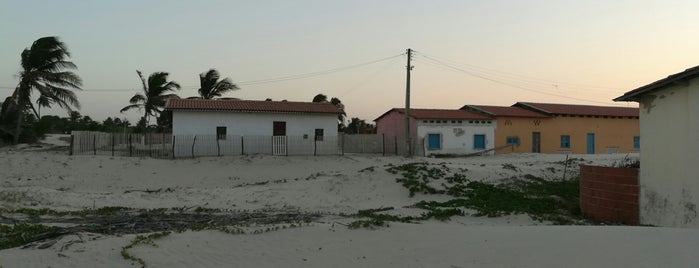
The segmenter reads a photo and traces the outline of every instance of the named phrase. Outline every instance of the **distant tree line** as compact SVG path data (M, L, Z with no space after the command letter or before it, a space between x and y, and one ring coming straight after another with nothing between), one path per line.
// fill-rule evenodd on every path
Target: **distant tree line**
M38 39L21 53L21 70L18 76L20 81L10 96L0 103L0 141L4 143L34 142L47 133L69 133L75 130L142 133L149 132L170 132L172 127L172 112L163 110L169 98L181 98L175 93L181 88L177 82L169 80L167 72L154 72L146 78L141 71L137 71L143 89L128 100L129 104L120 110L121 113L135 109L144 113L134 126L128 120L117 117L109 117L101 122L93 120L90 116L84 116L79 113L80 105L74 90L81 90L82 82L81 78L71 70L77 70L77 65L67 59L71 56L66 45L56 37L44 37ZM199 75L200 81L199 96L189 98L213 99L240 88L229 78L222 78L217 70L211 69ZM348 133L376 133L374 125L354 117L345 123L344 104L336 97L329 99L325 94L318 94L311 101L316 102L330 102L344 112L338 116L338 131ZM67 117L52 115L40 116L41 108L49 108L55 106L65 109L68 113Z

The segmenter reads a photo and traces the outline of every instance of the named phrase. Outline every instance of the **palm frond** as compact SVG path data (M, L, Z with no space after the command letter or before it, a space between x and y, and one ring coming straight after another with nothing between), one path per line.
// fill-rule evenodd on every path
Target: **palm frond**
M120 110L120 113L122 113L129 110L134 109L142 109L142 105L140 104L130 104L132 105L128 105Z

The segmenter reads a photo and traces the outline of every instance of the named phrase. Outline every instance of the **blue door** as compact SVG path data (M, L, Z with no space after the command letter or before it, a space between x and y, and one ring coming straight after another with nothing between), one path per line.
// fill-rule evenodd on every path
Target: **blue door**
M439 134L428 134L428 149L431 150L436 150L441 149L441 135Z
M594 133L588 133L587 136L587 154L595 154L595 137Z
M474 149L485 149L485 135L474 135Z

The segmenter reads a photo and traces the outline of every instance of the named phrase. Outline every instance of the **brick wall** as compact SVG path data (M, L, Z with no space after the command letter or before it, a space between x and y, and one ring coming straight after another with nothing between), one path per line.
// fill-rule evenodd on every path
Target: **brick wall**
M639 221L638 182L638 169L634 168L620 168L592 166L580 165L580 207L583 214L595 220L613 222L618 222L630 225L637 225Z

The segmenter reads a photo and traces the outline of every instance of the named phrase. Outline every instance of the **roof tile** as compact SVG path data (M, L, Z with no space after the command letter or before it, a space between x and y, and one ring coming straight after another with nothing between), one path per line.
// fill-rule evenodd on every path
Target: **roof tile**
M519 102L513 105L515 107L520 107L540 112L551 115L573 115L608 116L631 117L639 117L639 109L630 107L619 107L599 106L564 104Z
M331 103L298 102L278 101L263 101L247 100L225 99L169 99L166 104L166 109L171 110L211 111L257 112L286 113L316 113L341 114L344 112Z

